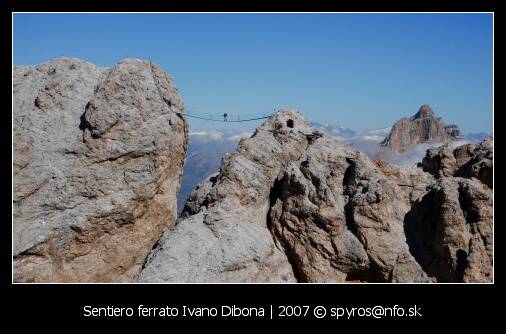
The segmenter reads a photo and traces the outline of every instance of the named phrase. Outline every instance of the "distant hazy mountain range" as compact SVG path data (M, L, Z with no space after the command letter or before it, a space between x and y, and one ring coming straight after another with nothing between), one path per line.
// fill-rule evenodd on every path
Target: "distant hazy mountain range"
M212 173L219 170L222 157L227 153L233 152L241 138L251 136L253 132L245 130L213 130L209 131L198 131L190 132L189 136L190 140L181 184L181 188L178 197L178 213L181 211L189 194L194 187L207 176ZM311 123L311 127L326 133L337 139L350 145L366 154L370 157L376 159L378 158L379 143L389 134L391 127L380 128L361 131L354 130L340 126L325 124ZM408 154L401 157L389 158L389 162L400 164L411 164L420 161L425 154L425 150L429 148L429 145L424 144L416 147ZM462 140L457 143L460 144L467 142L480 142L489 135L486 133L472 133L462 136Z
M354 147L371 157L377 158L379 143L387 136L391 129L391 127L380 128L361 131L357 131L339 126L329 125L327 124L311 123L311 127L326 133L333 137Z
M479 132L481 133L470 133L462 136L463 139L472 142L480 142L487 138L490 135L484 132Z
M338 139L344 140L348 140L353 138L362 137L366 140L379 141L383 140L385 136L389 133L390 127L362 131L358 131L347 128L340 126L325 124L320 124L315 122L311 122L311 127L318 130L323 131L332 136Z

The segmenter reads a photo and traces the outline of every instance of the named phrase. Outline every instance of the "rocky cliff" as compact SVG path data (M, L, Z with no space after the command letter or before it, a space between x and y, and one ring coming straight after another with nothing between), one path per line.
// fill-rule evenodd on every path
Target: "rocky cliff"
M492 189L468 173L446 173L434 175L416 166L402 167L371 160L362 153L318 131L312 131L302 113L284 109L270 117L250 138L242 139L236 151L224 157L219 174L213 175L192 192L183 214L174 227L166 231L151 252L137 278L141 282L456 282L490 282L492 278ZM476 153L468 161L479 160L492 146L485 144L481 150L465 149ZM427 119L427 108L422 108L417 119ZM492 160L491 152L484 155Z
M446 143L460 138L460 129L455 125L446 125L441 117L436 117L429 105L422 105L418 112L413 116L409 118L403 118L395 123L389 134L380 145L398 153L404 153L417 144L424 143Z
M479 143L474 143L463 145L454 149L449 145L429 149L422 161L423 170L428 172L439 178L447 176L458 176L468 178L474 178L486 184L489 188L493 188L493 161L492 138L490 137Z
M16 282L429 282L491 282L493 270L493 139L454 148L448 145L428 150L421 164L403 167L373 160L355 149L311 127L299 111L283 110L271 116L250 137L241 139L236 151L223 157L219 173L211 175L191 192L180 218L176 220L176 202L188 141L188 126L181 113L184 106L173 80L155 64L137 59L127 59L110 68L100 68L77 59L61 58L41 65L13 67L13 275ZM392 129L386 144L402 151L420 140L448 141L458 137L458 128L445 125L426 105L409 120Z
M172 78L151 62L127 58L111 68L101 68L78 59L60 58L41 65L14 67L13 88L13 232L14 282L118 282L129 281L138 274L145 258L163 231L174 223L176 216L176 197L183 166L188 137L187 122L177 113L183 111L183 103Z

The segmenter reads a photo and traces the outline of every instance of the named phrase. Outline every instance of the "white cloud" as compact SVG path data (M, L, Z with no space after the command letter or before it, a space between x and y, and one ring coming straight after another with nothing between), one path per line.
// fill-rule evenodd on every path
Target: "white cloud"
M202 140L208 140L219 141L223 140L223 133L220 132L215 130L210 130L212 131L200 131L190 132L189 135L191 137L197 137Z
M381 142L385 137L384 136L376 135L372 135L364 134L366 135L361 135L360 138L367 141Z
M239 133L225 138L228 140L234 141L238 141L243 138L248 137L252 137L250 136L254 133L250 132L241 132Z
M188 134L191 138L200 142L221 141L226 140L234 142L238 142L242 138L251 136L252 132L245 131L231 132L227 132L227 133L215 130L209 131L193 131Z
M394 152L390 152L386 150L381 152L380 156L381 160L383 160L393 164L400 165L412 165L421 162L426 153L426 150L432 147L437 147L442 145L442 143L430 143L432 144L425 143L415 145L412 149L405 153L401 154Z
M439 147L445 144L441 142L433 142L431 143L423 143L415 145L412 149L405 153L401 154L385 151L381 152L380 157L381 159L394 164L401 165L411 165L416 164L422 161L425 156L428 149L435 147ZM470 143L470 141L466 140L458 140L450 143L450 147L454 148Z

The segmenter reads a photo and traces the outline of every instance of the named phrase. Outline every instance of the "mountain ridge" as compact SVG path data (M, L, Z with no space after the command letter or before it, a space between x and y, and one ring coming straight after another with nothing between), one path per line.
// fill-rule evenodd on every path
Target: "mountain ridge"
M218 174L204 181L192 192L183 215L171 230L166 231L150 254L137 280L141 282L344 282L351 281L374 282L488 282L492 280L492 190L471 174L435 176L416 166L403 167L372 160L359 151L332 138L319 130L312 130L302 114L294 110L280 110L259 127L251 137L242 139L234 152L224 157ZM468 155L461 155L461 163L481 158L477 151L464 150ZM418 217L426 217L437 230L428 229ZM472 216L467 213L470 208L476 211Z
M442 146L424 150L425 158L404 166L378 160L352 146L363 141L376 147L387 128L360 132L341 127L315 126L299 110L283 109L271 115L253 132L202 131L190 132L185 117L181 115L184 105L174 80L157 65L145 60L126 59L107 69L72 58L60 58L40 65L13 67L13 281L19 282L409 282L493 282L493 136L479 143L458 145L459 129L445 124L426 106L406 121L414 121L413 136L406 137L412 148L425 148L443 137ZM189 194L179 219L176 199L185 176L203 179ZM187 146L193 141L208 146ZM429 142L412 144L420 138ZM194 175L188 166L196 168Z

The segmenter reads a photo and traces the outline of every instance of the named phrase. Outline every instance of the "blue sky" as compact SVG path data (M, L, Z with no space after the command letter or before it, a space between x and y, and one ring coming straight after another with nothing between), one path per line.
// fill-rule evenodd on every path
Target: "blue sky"
M101 66L110 66L126 57L145 58L159 64L176 80L187 109L200 113L239 115L266 113L282 107L300 109L314 122L346 126L357 130L390 126L399 118L414 114L421 104L427 103L448 123L456 123L465 133L492 131L492 14L14 14L14 65L38 64L60 56L78 57ZM191 121L192 130L233 127L240 125ZM258 121L247 125L256 126Z

